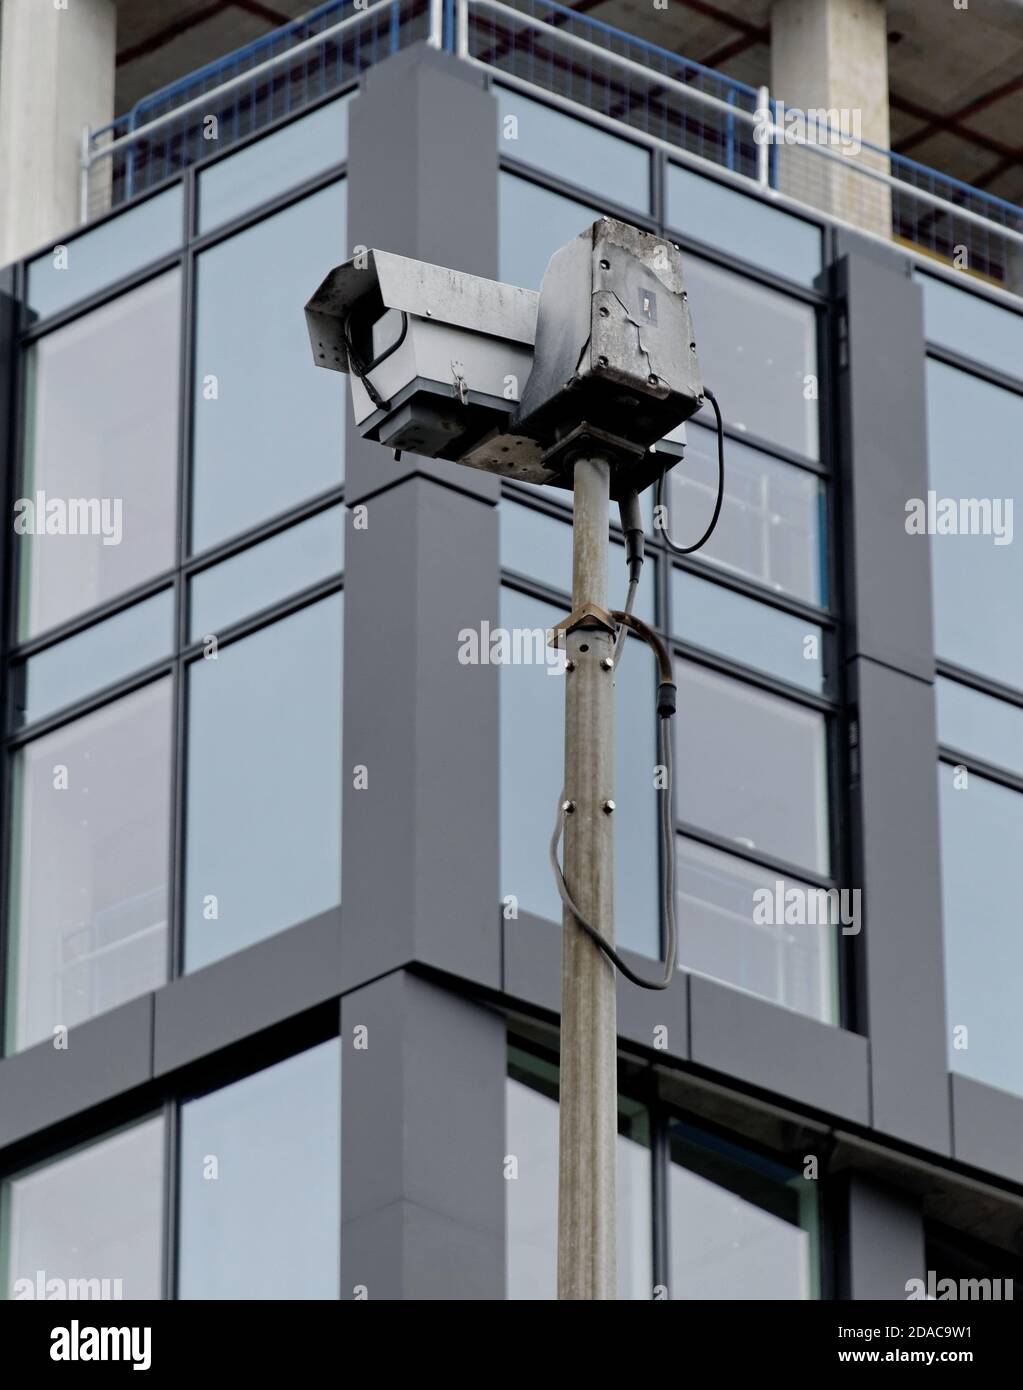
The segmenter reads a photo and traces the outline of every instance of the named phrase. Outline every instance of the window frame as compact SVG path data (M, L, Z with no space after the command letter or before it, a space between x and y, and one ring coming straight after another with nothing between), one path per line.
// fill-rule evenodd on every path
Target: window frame
M7 599L0 623L0 677L8 689L28 659L162 591L172 591L174 645L169 655L73 700L43 718L16 728L10 703L0 730L0 818L9 828L0 841L0 968L5 969L13 934L10 897L14 835L12 828L14 756L24 745L167 675L172 681L172 764L167 983L181 976L183 960L187 727L186 667L203 653L202 641L189 641L189 588L192 577L346 500L343 481L198 554L189 554L194 401L197 262L204 251L319 192L347 180L348 158L336 162L265 202L258 203L206 233L198 234L198 180L204 171L321 108L359 90L355 79L159 182L89 224L90 233L177 184L183 188L180 247L132 270L56 313L31 323L25 295L29 263L40 253L35 250L12 267L14 283L11 454L17 465L8 474L8 502L19 496L28 424L26 386L27 352L36 341L172 270L179 271L179 356L177 372L177 414L179 422L174 490L178 505L173 564L153 577L24 642L16 641L20 558L18 544L9 544L3 557ZM217 634L222 647L344 588L343 568L330 577L252 613ZM5 1036L6 989L0 992L0 1039Z
M700 1114L688 1114L678 1100L661 1092L656 1068L618 1050L619 1126L622 1100L644 1107L649 1125L651 1290L670 1290L671 1252L671 1220L669 1182L671 1164L671 1126L679 1121L708 1140L773 1166L791 1168L795 1177L799 1171L792 1166L795 1154L782 1154L755 1138L734 1132ZM809 1270L813 1301L828 1301L837 1298L834 1236L840 1185L830 1183L826 1176L813 1182L816 1211L811 1238L816 1257ZM521 1053L558 1072L557 1042L541 1025L529 1025L520 1020L510 1020L507 1035L507 1059L504 1082L507 1087L513 1052Z
M249 1040L241 1056L237 1049L195 1064L176 1076L159 1078L141 1093L123 1094L98 1110L91 1110L85 1122L70 1122L28 1144L10 1147L0 1158L0 1189L21 1173L66 1156L131 1126L160 1116L163 1123L162 1190L160 1196L161 1224L159 1260L161 1275L159 1301L177 1301L180 1239L181 1110L188 1102L224 1088L336 1038L343 1063L340 1017L335 1001L329 1001Z

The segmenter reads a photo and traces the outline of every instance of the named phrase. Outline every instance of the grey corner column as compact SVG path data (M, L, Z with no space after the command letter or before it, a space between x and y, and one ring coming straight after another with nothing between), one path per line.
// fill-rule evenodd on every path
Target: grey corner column
M830 284L838 310L837 404L840 418L841 545L847 621L845 649L854 887L863 888L863 934L843 939L856 975L857 1021L870 1040L872 1124L883 1133L946 1154L950 1152L950 1110L947 1065L934 683L935 673L929 538L906 534L906 503L926 496L928 485L922 297L907 257L843 230L836 232Z
M853 1173L844 1189L845 1209L844 1213L846 1265L839 1275L839 1293L842 1298L855 1301L872 1300L894 1301L905 1300L914 1286L910 1281L926 1279L925 1233L919 1199L910 1194L900 1192Z
M500 1013L467 1000L403 969L343 996L341 1004L342 1072L342 1170L341 1299L346 1300L502 1300L505 1295L505 1081L507 1065L506 1024Z
M498 482L488 474L406 453L397 462L388 450L358 438L349 403L346 457L346 538L343 727L342 966L348 992L342 998L342 1297L346 1299L499 1299L504 1297L504 1109L507 1028L501 1015L423 978L423 968L500 990L498 668L471 657L490 650L484 627L499 620ZM349 113L348 253L375 247L496 279L497 270L497 108L477 72L451 56L417 45L367 72ZM356 1045L356 1030L365 1026L366 1047Z
M499 989L501 960L498 839L498 668L473 657L467 634L476 633L476 656L483 655L485 626L499 623L498 481L486 473L405 453L397 463L389 450L358 437L349 406L346 459L347 544L345 589L343 882L345 978L358 984L414 959ZM367 72L350 113L348 248L376 247L494 278L497 268L497 104L474 69L447 54L417 45Z

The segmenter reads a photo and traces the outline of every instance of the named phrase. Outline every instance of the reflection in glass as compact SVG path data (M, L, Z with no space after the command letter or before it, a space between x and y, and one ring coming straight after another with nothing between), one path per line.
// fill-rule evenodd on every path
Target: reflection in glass
M43 650L25 662L23 695L16 710L17 722L22 725L43 718L77 699L102 689L167 656L173 644L174 591L166 588L154 596L97 623L76 635Z
M720 517L711 538L698 554L701 560L761 584L770 589L821 607L828 606L824 488L820 479L808 471L777 460L732 438L725 438L726 489ZM695 542L709 522L717 496L717 435L692 423L688 425L685 458L672 469L666 502L669 508L672 538L680 545Z
M666 177L667 223L681 233L740 259L761 265L779 275L811 287L821 268L822 236L820 226L788 213L762 199L749 196L718 181L669 164Z
M951 765L939 764L946 995L950 1070L1014 1093L1023 1095L1023 1019L1019 1006L1019 982L1023 975L1023 934L1020 929L1018 868L1023 837L1023 795L972 773L964 779Z
M824 687L824 635L821 627L678 568L672 570L672 627L681 639L820 694Z
M50 251L29 263L27 300L32 320L53 314L180 248L183 234L183 187L177 184L68 241L66 245L66 264Z
M563 786L564 675L540 664L510 663L501 667L501 895L515 895L520 910L561 922L562 909L549 864L548 847L559 792ZM649 648L630 636L615 675L615 783L616 821L614 878L617 943L655 958L659 955L659 912L657 878L657 807L653 773L656 762L655 706L656 670ZM538 634L538 649L542 651L542 635L564 616L564 611L505 587L501 590L501 624L504 629L522 629Z
M179 1297L187 1299L308 1300L339 1298L340 1168L340 1044L335 1038L186 1104L181 1109L179 1273ZM217 1161L217 1179L210 1179L210 1155Z
M677 859L676 896L680 967L718 980L827 1023L838 1022L836 954L843 902L833 889L831 900L811 899L810 894L823 893L795 879L783 879L771 871L680 836L676 838ZM798 902L790 898L787 906L784 895L792 889L800 894Z
M505 498L499 510L501 563L504 568L549 585L570 596L572 587L572 531L570 523ZM639 617L653 624L656 591L655 562L648 554L644 567L634 610ZM618 602L624 603L628 576L624 545L613 541L609 554L609 580L612 586L618 581L621 592Z
M342 616L341 595L337 593L221 649L215 660L198 659L189 667L189 710L185 966L189 972L331 908L340 903Z
M683 258L702 378L716 393L726 424L816 460L819 450L816 378L818 372L815 315L812 307L686 254ZM706 406L699 419L713 427L713 414Z
M1023 707L988 695L954 680L939 676L935 682L938 738L940 743L954 750L1023 776Z
M818 1297L818 1221L816 1184L777 1164L675 1121L670 1128L671 1160L669 1182L671 1299L676 1300L804 1300Z
M923 291L925 333L928 341L1018 377L1023 377L1023 314L993 302L965 288L957 288L934 276L917 275Z
M159 986L167 979L167 903L170 820L171 684L163 679L26 745L15 755L10 944L8 951L7 1051L15 1051L52 1036L56 1025L72 1026Z
M273 133L218 161L200 174L198 182L199 232L204 233L240 215L258 204L263 204L346 158L348 145L348 108L350 97L346 96L282 127Z
M509 1076L506 1085L506 1150L517 1159L517 1179L506 1183L506 1242L507 1296L508 1300L553 1300L557 1295L558 1067L515 1047L509 1047ZM619 1096L617 1155L617 1210L618 1298L629 1300L649 1299L652 1293L651 1212L651 1168L648 1115L644 1107L626 1097Z
M929 482L935 496L934 521L939 524L938 507L944 498L955 502L954 515L962 530L986 526L987 534L941 534L912 537L914 543L931 548L934 597L935 644L938 657L1023 690L1023 546L1012 542L1014 516L1023 514L1023 461L1019 452L1023 431L1023 397L931 359L927 363ZM973 500L979 510L961 506Z
M677 661L678 717L675 721L677 812L683 820L754 850L794 863L826 876L829 870L827 766L824 716L815 711L683 661Z
M41 338L27 353L27 425L21 498L34 504L16 514L15 528L29 528L20 540L19 636L24 640L65 621L168 569L174 563L176 527L180 294L180 274L174 270ZM40 535L39 494L47 533Z
M495 87L499 108L499 152L576 185L591 188L597 193L608 192L616 203L643 213L650 212L650 157L645 148L523 96L519 91Z
M192 549L194 553L230 538L341 482L343 471L343 427L347 382L335 373L313 369L302 306L316 287L318 275L345 258L345 184L338 182L211 248L198 259L194 410Z
M563 245L585 230L601 215L597 209L552 192L507 173L500 173L499 178L499 209L500 265L499 278L506 283L538 290L551 255Z
M0 1252L6 1252L6 1268L2 1270L4 1297L36 1297L39 1276L54 1283L44 1296L51 1298L153 1300L161 1297L164 1123L158 1115L75 1150L58 1159L16 1175L3 1185L0 1215L4 1237Z
M190 585L191 607L190 635L192 641L223 631L236 622L341 571L343 566L345 514L342 505L318 514L195 575Z

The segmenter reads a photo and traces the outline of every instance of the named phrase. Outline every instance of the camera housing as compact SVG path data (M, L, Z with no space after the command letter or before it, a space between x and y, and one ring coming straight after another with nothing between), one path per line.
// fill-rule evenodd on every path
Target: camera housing
M630 473L649 471L650 465L634 461L700 409L704 400L680 253L673 244L616 219L604 217L553 255L542 282L532 370L510 428L544 444L548 463L554 462L567 440L575 453L588 438L620 454L619 467Z
M306 305L306 320L316 365L351 375L354 415L361 434L386 446L456 462L486 436L504 428L531 368L538 299L534 292L381 251L369 250L332 270Z
M351 376L355 421L362 435L390 448L448 460L526 482L572 488L575 459L597 453L611 462L611 496L617 499L654 481L684 450L684 423L704 402L680 255L675 246L614 218L601 218L551 258L539 293L377 250L364 251L330 272L305 307L314 362Z

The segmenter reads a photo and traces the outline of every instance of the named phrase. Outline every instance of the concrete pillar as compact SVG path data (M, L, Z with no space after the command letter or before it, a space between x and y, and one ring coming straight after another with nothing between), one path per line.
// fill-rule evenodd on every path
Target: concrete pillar
M113 120L116 47L116 6L113 0L4 0L0 10L0 208L0 266L66 236L78 223L80 152L83 126L101 127Z
M872 232L888 237L891 231L891 197L887 185L860 172L862 164L888 173L889 160L860 148L863 141L887 150L890 145L886 9L885 0L776 0L771 11L771 96L784 102L787 112L827 111L835 131L830 148L841 152L848 163L841 164L813 150L786 144L777 151L778 189Z

